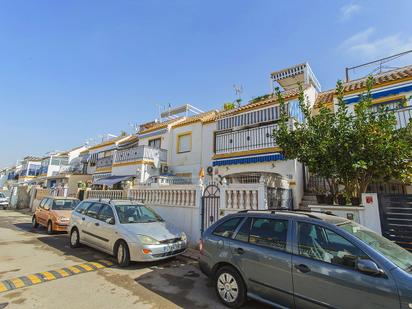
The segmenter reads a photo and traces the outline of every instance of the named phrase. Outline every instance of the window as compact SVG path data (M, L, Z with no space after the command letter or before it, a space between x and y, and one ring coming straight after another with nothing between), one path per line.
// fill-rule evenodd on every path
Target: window
M48 199L46 198L42 199L43 200L39 203L41 204L38 206L43 208L46 203Z
M112 208L108 205L104 205L102 209L99 214L98 219L102 221L106 221L108 219L114 218L114 214Z
M81 214L85 213L86 209L93 203L89 202L81 202L75 210L77 212Z
M288 225L288 220L281 220L261 218L256 218L258 219L254 219L249 238L249 242L256 245L261 246L267 247L275 249L286 250L287 233Z
M160 149L161 147L161 138L157 138L155 139L149 140L148 145L150 147Z
M52 199L48 199L44 202L43 207L46 208L51 209L53 202L53 200Z
M177 136L177 153L191 152L192 141L192 137L191 133L185 133Z
M115 207L119 220L121 224L136 223L162 222L164 220L152 210L142 205L136 204L132 204L130 205L116 205Z
M97 218L97 214L98 214L100 209L102 206L102 204L98 203L94 203L87 209L86 214L88 216L92 218Z
M228 220L221 224L213 231L213 235L219 236L223 237L228 238L232 237L233 234L242 219L243 218L239 217L237 218L233 218Z
M379 235L368 229L352 221L348 221L338 226L348 232L374 249L405 271L412 272L412 253L397 245L388 239Z
M58 199L54 200L52 208L54 210L70 210L74 209L77 205L79 201L78 200L66 199Z
M253 218L248 218L242 225L235 237L235 239L240 241L247 242L249 241L249 235L252 219Z
M355 268L357 258L368 259L368 257L358 248L341 236L330 230L314 224L300 222L298 225L298 251L299 255L321 261L337 265L339 265L351 268Z

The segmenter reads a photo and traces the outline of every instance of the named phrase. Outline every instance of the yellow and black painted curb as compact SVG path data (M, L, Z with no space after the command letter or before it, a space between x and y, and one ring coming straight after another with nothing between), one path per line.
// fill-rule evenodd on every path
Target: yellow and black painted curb
M55 270L47 271L11 279L2 281L0 281L0 293L9 291L30 286L71 276L83 273L90 272L109 267L113 266L115 264L113 262L106 260L100 260L96 262L89 262L83 263L76 265Z

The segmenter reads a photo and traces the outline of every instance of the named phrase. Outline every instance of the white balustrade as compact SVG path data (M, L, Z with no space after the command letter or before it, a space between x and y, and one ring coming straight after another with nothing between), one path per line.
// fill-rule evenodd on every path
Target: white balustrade
M184 207L189 206L194 207L196 203L196 186L178 185L180 186L170 186L157 188L149 187L139 187L134 189L130 189L128 197L134 200L138 200L148 205L182 206Z
M122 199L126 198L126 191L122 190L87 190L86 193L86 198L91 199L99 199L97 198L106 199Z

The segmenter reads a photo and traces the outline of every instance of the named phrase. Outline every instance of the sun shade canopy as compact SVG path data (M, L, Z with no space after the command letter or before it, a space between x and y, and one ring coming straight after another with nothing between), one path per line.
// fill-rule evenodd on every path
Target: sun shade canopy
M110 186L120 182L128 180L135 176L130 175L128 176L110 176L98 179L93 182L93 184L100 185L105 185Z

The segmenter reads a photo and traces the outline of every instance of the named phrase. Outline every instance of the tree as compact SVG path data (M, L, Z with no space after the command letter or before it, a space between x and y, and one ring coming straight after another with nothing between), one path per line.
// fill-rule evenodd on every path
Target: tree
M338 103L334 111L322 104L316 114L312 112L304 95L300 86L299 105L306 119L303 123L294 123L294 129L290 130L287 124L289 119L285 103L280 91L276 88L276 94L282 110L279 129L274 132L274 137L287 159L296 159L306 165L311 173L324 177L329 183L332 193L335 194L339 186L343 184L347 197L358 197L367 190L368 185L372 182L393 179L399 179L405 181L410 181L412 177L412 124L410 123L406 128L396 129L396 119L394 113L381 107L378 111L371 109L372 101L371 91L373 84L373 78L369 77L367 81L367 91L360 96L360 101L356 105L353 112L349 112L347 104L343 101L343 90L342 81L337 83L336 91Z

